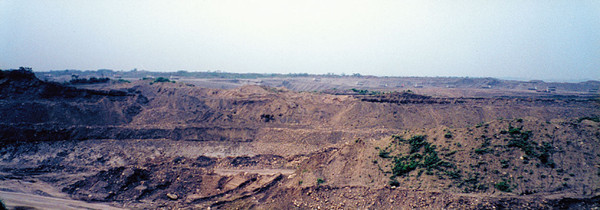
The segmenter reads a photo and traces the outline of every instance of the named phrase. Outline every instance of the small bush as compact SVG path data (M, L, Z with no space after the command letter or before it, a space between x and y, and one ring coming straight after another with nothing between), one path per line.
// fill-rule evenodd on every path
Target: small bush
M479 154L480 155L487 154L485 153L490 153L491 151L491 149L489 148L477 148L476 150L475 148L475 153Z
M510 161L506 160L502 159L504 160L500 160L500 162L502 166L502 168L508 168L510 164Z
M384 149L380 149L379 152L378 156L382 158L390 158L389 153L390 155L390 152Z
M394 187L398 187L400 186L400 182L394 179L391 179L388 183L389 185Z
M321 178L318 178L317 181L318 186L319 185L325 183L325 180Z
M474 127L478 128L483 126L484 124L484 122L481 122L479 123Z
M461 171L459 170L456 170L452 171L447 171L444 173L452 179L457 179L457 180L462 178Z
M425 140L425 136L421 135L414 135L416 136L412 136L408 141L410 145L410 152L411 154L419 151L421 147L422 147L426 144Z
M390 150L375 148L379 150L379 157L384 158L393 158L391 167L391 171L393 179L398 176L403 176L418 168L427 169L428 176L432 169L442 170L442 167L446 168L455 167L450 163L440 159L436 150L436 146L426 141L424 135L416 135L407 140L403 140L400 136L393 135L394 142L400 144L401 147L404 143L408 143L409 154L405 155L399 154L394 156L390 155Z
M509 183L505 181L500 181L502 182L499 182L495 184L494 185L495 188L501 191L506 192L512 192L512 189L511 191Z
M162 83L169 82L173 82L175 81L171 81L167 78L163 77L159 77L155 79L152 83L160 83L158 82Z
M71 84L90 84L105 83L111 80L108 78L100 78L92 77L88 79L83 78L79 79L80 78L74 78L68 82Z
M447 131L449 132L445 133L444 137L447 138L452 138L453 137L451 132Z

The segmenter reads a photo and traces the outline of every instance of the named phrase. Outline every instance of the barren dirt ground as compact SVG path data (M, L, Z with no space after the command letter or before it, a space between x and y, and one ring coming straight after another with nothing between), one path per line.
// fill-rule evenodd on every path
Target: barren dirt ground
M521 90L499 89L426 87L409 91L400 87L393 92L381 92L349 90L358 82L363 86L378 86L372 81L317 81L334 84L341 88L310 92L297 92L289 89L322 90L309 78L304 86L298 81L285 83L290 87L277 87L282 81L262 81L264 86L242 84L238 81L224 81L235 86L224 89L200 87L201 80L195 80L196 87L184 82L151 84L147 81L71 86L40 81L27 72L3 72L0 76L0 145L0 200L10 208L25 207L44 209L172 209L176 208L269 209L412 209L416 208L449 209L515 208L526 209L581 208L600 208L600 103L597 95L579 92L541 93Z

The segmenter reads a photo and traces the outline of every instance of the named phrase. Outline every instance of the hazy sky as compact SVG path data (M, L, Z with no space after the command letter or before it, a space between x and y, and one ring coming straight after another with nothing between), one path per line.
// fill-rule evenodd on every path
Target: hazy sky
M399 76L431 76L512 77L530 79L563 80L600 79L600 1L568 0L453 0L449 1L353 0L238 0L113 0L0 0L0 68L5 69L29 66L35 70L100 69L129 70L135 68L148 70L173 71L177 70L276 73L336 73Z

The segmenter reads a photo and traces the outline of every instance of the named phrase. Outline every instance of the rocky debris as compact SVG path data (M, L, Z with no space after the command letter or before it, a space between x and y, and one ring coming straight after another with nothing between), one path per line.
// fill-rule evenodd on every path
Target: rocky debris
M175 194L171 193L167 193L166 195L169 199L173 200L177 200L179 197Z

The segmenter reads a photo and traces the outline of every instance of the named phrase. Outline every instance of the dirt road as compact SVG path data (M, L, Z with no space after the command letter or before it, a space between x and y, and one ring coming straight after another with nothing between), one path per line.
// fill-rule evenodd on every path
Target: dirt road
M216 169L213 171L217 174L222 175L235 175L241 173L257 174L262 175L274 175L280 173L284 175L289 175L294 173L296 171L293 169Z
M5 204L8 209L14 209L18 207L25 207L39 209L62 209L67 210L74 209L105 209L107 210L112 209L116 210L121 208L113 207L105 204L95 203L89 203L81 201L72 200L57 198L36 195L13 192L0 191L0 200Z

